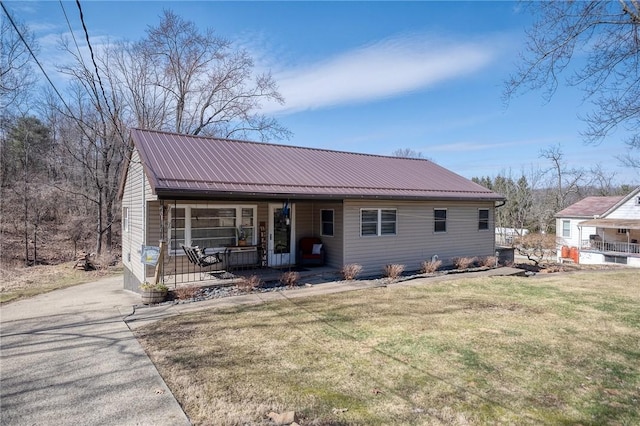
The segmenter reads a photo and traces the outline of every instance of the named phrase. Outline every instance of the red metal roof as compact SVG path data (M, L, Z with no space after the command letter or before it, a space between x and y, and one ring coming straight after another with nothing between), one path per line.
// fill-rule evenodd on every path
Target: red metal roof
M567 207L556 214L557 217L593 218L595 216L601 216L623 199L625 196L589 196Z
M237 196L333 198L389 198L503 200L502 196L487 189L428 160L391 157L262 143L212 138L138 129L133 129L131 135L134 145L139 151L142 163L153 190L159 197L198 196Z

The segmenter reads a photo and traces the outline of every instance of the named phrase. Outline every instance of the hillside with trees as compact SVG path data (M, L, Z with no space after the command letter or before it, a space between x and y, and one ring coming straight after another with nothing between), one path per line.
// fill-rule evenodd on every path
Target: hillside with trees
M94 50L89 42L90 58L82 54L76 40L60 39L59 47L65 62L56 70L67 78L66 87L56 87L47 76L39 81L38 45L29 29L12 17L2 5L7 18L1 20L1 37L2 73L0 81L0 174L0 261L5 265L55 263L73 259L79 251L92 252L114 263L119 256L120 210L118 192L123 164L130 154L128 129L136 127L231 138L278 140L290 137L290 132L275 120L260 113L261 104L266 101L284 102L270 73L256 73L250 54L209 29L203 30L170 11L165 11L157 26L148 28L145 37L137 41L116 43Z

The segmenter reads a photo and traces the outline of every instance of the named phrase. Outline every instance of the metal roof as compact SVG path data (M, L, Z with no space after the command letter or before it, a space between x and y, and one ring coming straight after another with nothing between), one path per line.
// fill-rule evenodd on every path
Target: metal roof
M594 218L594 216L601 216L607 212L625 197L623 196L589 196L573 204L557 213L556 217Z
M373 198L446 199L500 201L505 198L428 160L392 157L272 144L187 135L148 130L132 129L131 134L134 147L138 150L146 174L153 190L160 198L233 196L238 197L345 198Z

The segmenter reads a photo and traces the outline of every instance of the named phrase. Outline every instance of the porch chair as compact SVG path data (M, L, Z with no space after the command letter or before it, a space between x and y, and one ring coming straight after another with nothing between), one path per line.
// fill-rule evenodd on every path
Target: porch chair
M205 254L206 249L202 250L197 246L188 247L190 246L181 245L189 261L194 264L201 267L205 267L213 265L222 261L218 252L210 255Z
M325 264L326 256L324 245L320 239L316 237L305 237L300 239L298 247L299 248L297 261L299 266L322 266Z

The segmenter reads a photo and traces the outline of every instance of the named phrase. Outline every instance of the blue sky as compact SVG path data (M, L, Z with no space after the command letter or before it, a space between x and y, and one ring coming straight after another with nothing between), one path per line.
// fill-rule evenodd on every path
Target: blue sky
M518 52L524 44L526 27L530 24L530 15L515 2L185 2L84 1L82 5L92 45L123 39L137 40L144 36L147 27L157 25L163 9L169 9L203 29L209 27L252 53L258 70L271 70L286 101L286 105L264 105L265 111L276 116L294 135L286 144L387 155L400 148L410 148L465 177L495 175L510 171L515 176L549 166L538 156L541 149L560 143L570 167L589 167L598 163L615 174L618 182L640 184L638 172L620 166L615 156L624 154L623 132L614 133L600 146L584 145L579 134L585 127L578 117L590 111L590 106L574 88L561 87L550 102L545 102L539 92L524 94L505 105L502 98L503 82L514 69ZM40 45L40 58L53 73L53 65L68 61L55 47L61 35L70 33L60 3L52 2L5 2L7 7L15 17L34 30ZM76 36L82 35L76 2L63 2Z

